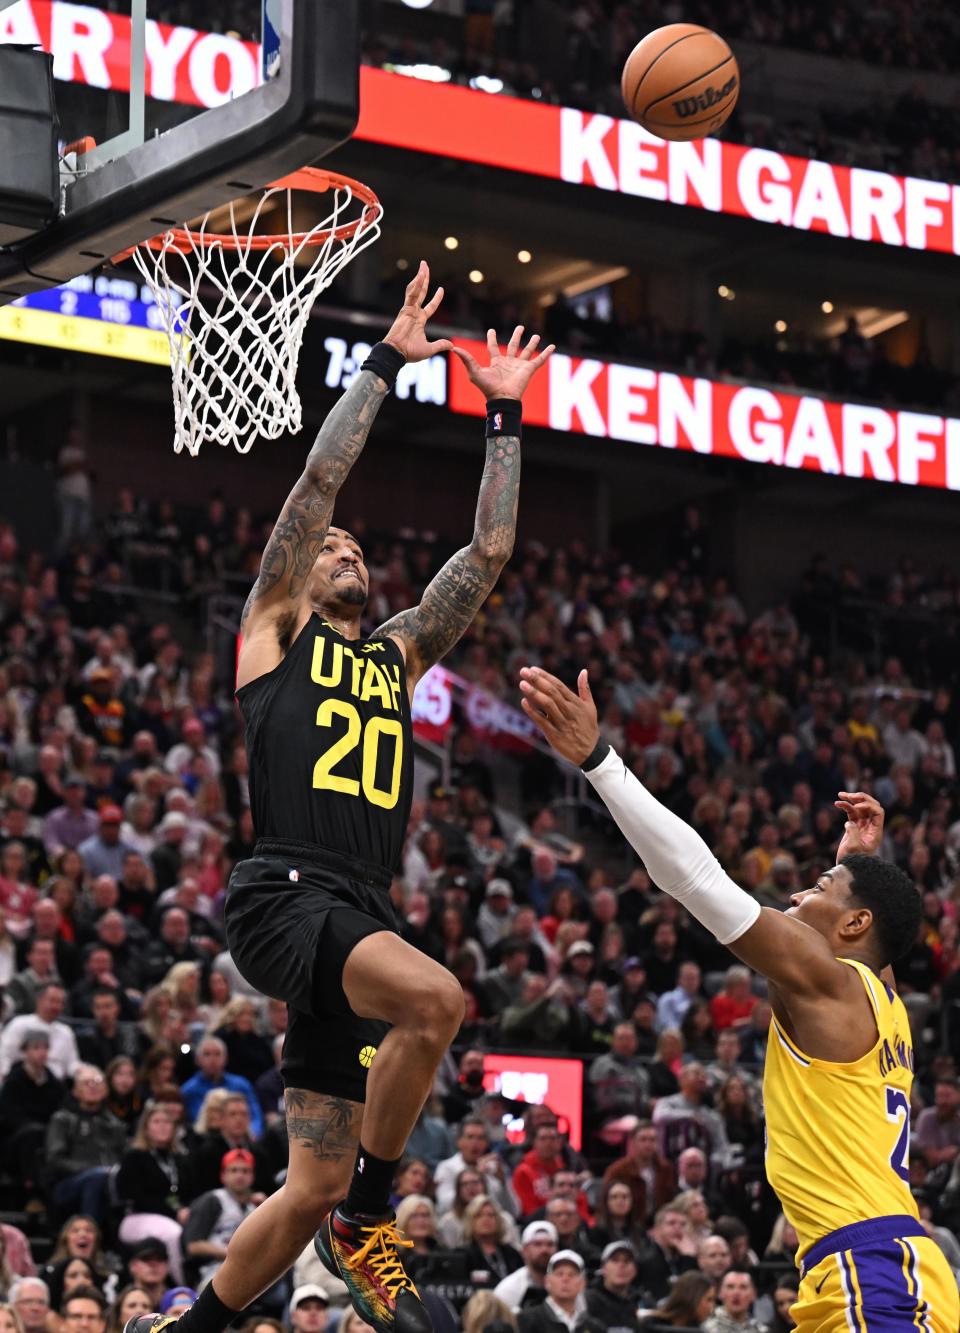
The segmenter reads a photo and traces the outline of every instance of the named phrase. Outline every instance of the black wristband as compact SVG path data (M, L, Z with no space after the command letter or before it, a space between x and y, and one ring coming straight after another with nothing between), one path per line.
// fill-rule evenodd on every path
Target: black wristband
M607 756L612 748L610 744L601 738L588 756L580 765L581 771L588 773L599 766Z
M522 438L522 402L515 399L496 399L486 401L486 437L505 436Z
M385 382L390 390L394 388L400 370L406 365L406 357L393 346L384 342L378 342L371 350L360 370L372 371Z

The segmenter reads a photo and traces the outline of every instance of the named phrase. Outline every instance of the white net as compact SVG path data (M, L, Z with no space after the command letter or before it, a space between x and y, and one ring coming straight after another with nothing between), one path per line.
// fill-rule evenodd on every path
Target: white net
M379 237L382 208L373 193L349 179L311 170L288 179L329 182L330 211L324 220L304 233L293 230L294 194L304 185L281 182L265 191L250 217L247 201L229 205L229 230L213 233L210 214L191 229L175 229L137 248L133 256L158 305L170 341L175 415L175 452L185 448L195 457L204 442L232 445L244 454L258 437L270 439L302 429L302 406L295 382L304 334L316 299L351 260ZM274 211L280 195L287 234L264 236L257 231L266 211Z

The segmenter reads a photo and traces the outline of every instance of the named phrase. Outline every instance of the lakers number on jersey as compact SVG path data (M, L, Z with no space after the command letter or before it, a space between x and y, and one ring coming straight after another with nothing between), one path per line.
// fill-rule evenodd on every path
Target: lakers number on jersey
M358 654L349 645L318 636L314 641L311 678L315 684L332 689L343 686L361 703L379 702L385 710L397 713L396 717L372 716L364 723L356 705L341 697L327 697L318 705L315 724L335 737L317 760L313 770L313 787L364 798L383 809L392 809L398 802L403 758L403 726L399 715L402 684L399 667L389 663L381 665L365 653L384 646L378 643L365 644ZM376 785L381 742L393 745L393 758L389 785L383 788ZM360 780L336 771L358 746L362 747Z

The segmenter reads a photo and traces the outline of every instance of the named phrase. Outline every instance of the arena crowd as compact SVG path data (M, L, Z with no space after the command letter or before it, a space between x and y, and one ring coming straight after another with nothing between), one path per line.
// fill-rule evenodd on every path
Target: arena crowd
M62 488L61 555L22 550L12 526L0 527L0 1292L4 1333L66 1333L82 1322L117 1333L137 1310L181 1308L212 1273L234 1228L282 1179L286 1157L279 1064L285 1007L250 991L226 951L220 917L230 867L253 848L243 740L229 682L198 647L199 597L229 574L253 574L266 528L214 496L200 513L148 508L124 492L99 526L71 488ZM398 1221L413 1243L407 1268L428 1294L437 1330L705 1329L705 1333L781 1333L796 1291L795 1237L763 1180L762 1072L770 1011L761 984L655 888L595 809L571 822L556 805L557 771L537 753L516 757L521 804L504 804L491 757L459 718L447 786L435 781L413 808L403 860L391 890L404 936L453 970L467 995L467 1016L394 1181ZM896 973L912 1019L917 1064L910 1179L926 1226L960 1273L960 946L960 789L957 778L960 582L952 571L922 572L905 563L879 583L814 559L800 585L769 608L746 608L721 571L698 511L686 511L660 569L641 571L617 553L525 545L449 664L463 679L512 704L519 665L536 662L568 679L588 665L606 736L657 795L701 831L730 875L774 908L832 864L842 825L831 804L838 790L872 789L887 809L885 855L908 869L923 897L923 924ZM573 1146L568 1120L549 1104L512 1103L483 1084L485 1052L572 1054L584 1067L583 1143ZM364 1329L309 1247L291 1275L258 1302L247 1331ZM436 543L366 531L371 626L416 600L443 554ZM164 564L182 597L176 624L156 622L127 587L136 570Z

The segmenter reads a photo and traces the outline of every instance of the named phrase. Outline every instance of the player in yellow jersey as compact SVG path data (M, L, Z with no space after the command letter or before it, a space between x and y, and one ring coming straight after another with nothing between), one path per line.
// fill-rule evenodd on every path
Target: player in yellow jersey
M913 1076L913 1052L906 1010L890 985L889 965L912 945L921 915L919 896L911 881L895 866L876 857L884 816L876 800L862 793L841 793L837 803L848 818L836 865L809 890L795 894L786 913L763 907L728 878L699 835L649 794L608 743L601 741L586 671L581 672L576 694L539 667L521 671L523 706L558 754L579 765L644 863L651 878L745 962L767 977L773 1014L764 1075L768 1177L799 1237L800 1292L792 1313L800 1333L959 1333L960 1294L945 1257L921 1227L908 1182L910 1094Z

